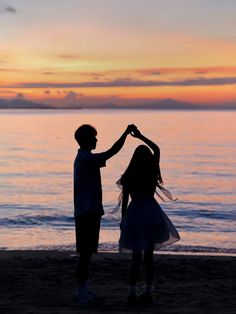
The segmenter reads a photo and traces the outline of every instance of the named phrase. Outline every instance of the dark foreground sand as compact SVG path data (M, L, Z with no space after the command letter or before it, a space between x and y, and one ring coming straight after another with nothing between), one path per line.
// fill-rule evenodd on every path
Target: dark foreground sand
M159 255L155 256L156 276L154 285L156 289L154 293L155 303L154 307L147 309L136 309L130 308L126 305L127 291L127 281L130 254L100 253L94 257L91 267L91 285L94 290L106 298L105 303L98 307L84 307L78 306L72 297L72 293L74 285L74 274L76 259L69 257L70 252L36 251L0 251L0 314L11 313L53 314L62 313L68 314L77 313L178 313L223 313L236 313L236 299L233 289L236 257L212 256Z

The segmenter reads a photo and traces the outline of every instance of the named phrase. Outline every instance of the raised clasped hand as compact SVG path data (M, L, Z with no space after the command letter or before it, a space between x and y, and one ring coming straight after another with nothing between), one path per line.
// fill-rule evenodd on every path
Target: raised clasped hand
M133 124L129 124L131 125L128 125L127 130L126 128L127 133L132 134L132 131L133 133L136 129L137 131L137 127Z
M131 134L134 138L135 137L139 138L141 136L141 132L136 128L137 129L132 130Z

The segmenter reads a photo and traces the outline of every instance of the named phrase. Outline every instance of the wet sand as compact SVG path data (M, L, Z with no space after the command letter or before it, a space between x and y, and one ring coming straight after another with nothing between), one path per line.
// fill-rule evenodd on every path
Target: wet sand
M233 289L235 285L235 277L234 273L236 261L236 257L222 256L171 255L161 254L155 255L155 278L154 285L155 289L153 293L155 304L152 308L132 308L127 306L127 282L130 260L130 254L100 253L94 256L91 266L91 288L100 295L105 297L105 303L96 307L89 306L85 307L79 306L72 297L76 259L70 256L71 252L45 251L0 251L0 314L24 314L47 314L98 313L178 313L182 314L203 313L236 313L236 300ZM140 275L140 287L143 282L143 275Z

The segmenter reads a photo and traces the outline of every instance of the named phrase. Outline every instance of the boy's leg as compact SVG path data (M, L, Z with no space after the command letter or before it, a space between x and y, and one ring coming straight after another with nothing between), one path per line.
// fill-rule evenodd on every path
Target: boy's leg
M88 213L75 218L76 243L76 249L80 256L76 268L76 281L77 287L76 289L79 295L83 295L88 293L88 284L90 263L92 256L92 254L97 252L98 246L99 235L101 215L96 214L92 213Z
M92 253L88 252L81 252L80 255L79 259L77 263L76 272L76 282L78 287L81 286L85 286L88 280L89 276L89 268L92 255Z

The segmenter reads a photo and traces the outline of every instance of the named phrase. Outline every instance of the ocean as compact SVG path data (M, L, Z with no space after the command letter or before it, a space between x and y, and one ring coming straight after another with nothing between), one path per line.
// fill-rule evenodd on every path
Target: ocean
M161 166L164 184L171 192L173 196L180 198L175 202L160 202L161 206L179 231L182 240L164 249L170 252L198 252L236 254L235 238L236 180L235 158L236 154L236 111L218 111L126 110L99 109L95 110L29 110L1 109L0 117L0 249L46 249L73 250L75 246L73 210L73 162L78 148L73 136L77 127L84 123L92 124L98 131L97 153L106 150L117 140L128 124L135 123L143 133L158 144L161 150ZM126 168L134 150L140 141L130 136L121 151L107 162L107 167L102 169L103 199L105 213L103 217L100 241L100 251L117 251L119 232L120 212L111 213L118 202L119 190L115 183Z

